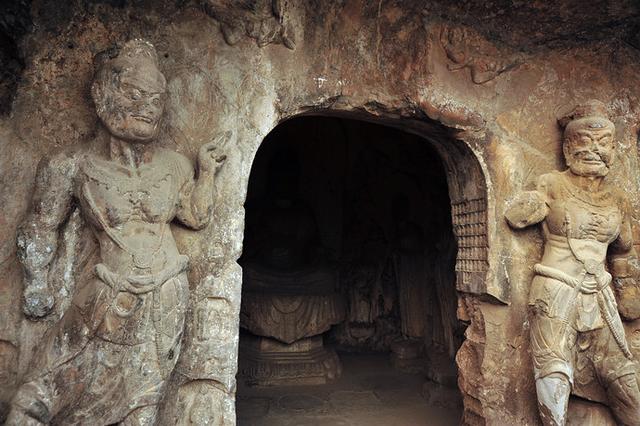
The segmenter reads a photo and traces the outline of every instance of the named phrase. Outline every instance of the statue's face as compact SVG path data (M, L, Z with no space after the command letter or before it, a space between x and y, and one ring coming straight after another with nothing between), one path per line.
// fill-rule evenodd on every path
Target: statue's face
M165 79L154 65L141 63L141 65L129 68L122 72L116 81L95 82L93 94L99 116L109 131L116 137L133 142L150 142L157 137L160 121L164 110L165 92Z
M563 147L564 154L566 162L571 171L578 176L593 177L602 177L607 175L614 159L614 133L615 129L612 123L608 120L596 118L589 118L580 120L572 126L566 129Z

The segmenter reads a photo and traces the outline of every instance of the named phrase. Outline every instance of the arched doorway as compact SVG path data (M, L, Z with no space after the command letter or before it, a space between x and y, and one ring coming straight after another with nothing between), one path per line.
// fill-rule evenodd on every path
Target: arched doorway
M237 403L239 425L302 424L408 424L458 424L462 409L456 381L455 355L462 342L465 324L456 318L457 292L482 282L487 269L486 194L481 170L470 150L440 126L427 135L417 135L389 126L341 117L301 116L280 124L265 139L254 160L247 194L244 251L240 262L244 270Z

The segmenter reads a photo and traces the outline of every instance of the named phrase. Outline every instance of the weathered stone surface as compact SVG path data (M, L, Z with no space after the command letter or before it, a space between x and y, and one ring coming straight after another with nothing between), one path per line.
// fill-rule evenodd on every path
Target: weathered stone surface
M604 405L583 400L572 398L569 403L569 415L567 421L567 425L571 426L576 425L592 425L613 426L617 424L610 412Z

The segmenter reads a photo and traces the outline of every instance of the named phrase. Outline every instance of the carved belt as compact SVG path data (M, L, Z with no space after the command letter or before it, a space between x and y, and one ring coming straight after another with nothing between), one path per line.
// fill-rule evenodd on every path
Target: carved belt
M102 263L95 265L95 272L100 279L115 290L128 292L136 295L148 293L158 288L169 279L174 277L187 269L188 263L188 256L182 255L178 255L175 262L157 273L148 275L132 275L125 277L112 271Z
M538 275L557 280L567 285L576 291L585 294L596 294L597 301L600 309L601 314L604 319L616 342L627 359L633 359L633 356L628 346L624 332L621 325L620 319L615 317L610 308L617 311L617 306L615 300L607 289L612 279L612 275L603 270L601 274L595 275L595 282L585 282L584 278L586 271L583 274L582 280L571 276L555 268L540 264L536 264L533 269ZM577 297L573 297L568 303L569 307L561 319L563 323L563 329L569 326L569 313L577 302Z
M534 267L536 274L544 277L551 278L564 283L572 288L579 290L582 294L593 294L599 292L610 284L612 278L610 274L605 271L604 274L597 275L595 281L589 282L574 277L558 269L541 264L535 264Z

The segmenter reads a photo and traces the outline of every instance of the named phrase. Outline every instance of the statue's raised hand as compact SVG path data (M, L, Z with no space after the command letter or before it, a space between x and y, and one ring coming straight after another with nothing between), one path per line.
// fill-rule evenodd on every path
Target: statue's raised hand
M207 143L201 146L198 155L198 167L201 172L211 172L216 173L220 168L226 159L226 155L220 154L219 149L220 138L217 138L215 141Z

